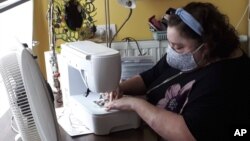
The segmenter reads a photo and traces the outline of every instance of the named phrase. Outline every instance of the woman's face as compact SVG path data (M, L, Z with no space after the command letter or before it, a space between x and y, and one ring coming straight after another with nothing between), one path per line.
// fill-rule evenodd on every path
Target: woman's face
M174 27L168 27L167 30L167 37L169 44L175 51L179 53L183 53L183 54L185 53L192 52L200 45L196 40L188 38L184 38L177 29L177 28L173 26Z

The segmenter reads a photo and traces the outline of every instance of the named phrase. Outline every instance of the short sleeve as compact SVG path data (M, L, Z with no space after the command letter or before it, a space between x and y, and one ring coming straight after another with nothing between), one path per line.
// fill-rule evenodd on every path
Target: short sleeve
M148 87L151 85L152 81L153 82L163 73L169 68L169 66L166 61L166 53L156 64L155 66L154 66L150 69L141 73L140 74L140 75L142 78L147 88Z

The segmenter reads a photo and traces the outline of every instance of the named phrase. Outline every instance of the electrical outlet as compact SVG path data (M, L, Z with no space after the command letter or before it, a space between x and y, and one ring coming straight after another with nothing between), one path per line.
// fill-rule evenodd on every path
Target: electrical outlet
M96 29L97 27L97 29L95 33L95 36L100 38L105 39L107 31L106 30L106 25L97 25ZM110 24L110 32L111 38L115 35L116 31L116 27L115 24Z

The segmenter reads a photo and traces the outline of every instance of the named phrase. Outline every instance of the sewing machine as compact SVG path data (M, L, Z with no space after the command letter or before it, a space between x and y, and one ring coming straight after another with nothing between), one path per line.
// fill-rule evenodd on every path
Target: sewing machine
M72 42L66 43L61 45L61 57L59 63L59 67L61 75L61 85L63 96L64 107L69 108L76 117L82 120L87 127L95 134L99 135L103 135L108 134L112 132L135 128L138 128L140 124L140 119L138 115L134 112L130 111L120 111L116 110L106 111L104 106L97 103L100 101L100 93L109 92L116 89L119 83L121 74L121 60L120 53L114 49L108 48L106 46L89 41L78 41L76 42Z

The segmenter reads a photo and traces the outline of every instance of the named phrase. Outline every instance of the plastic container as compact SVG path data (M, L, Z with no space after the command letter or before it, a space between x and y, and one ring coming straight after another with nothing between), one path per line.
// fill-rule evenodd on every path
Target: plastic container
M153 39L156 40L167 40L167 35L166 31L156 31L151 33L153 33Z

